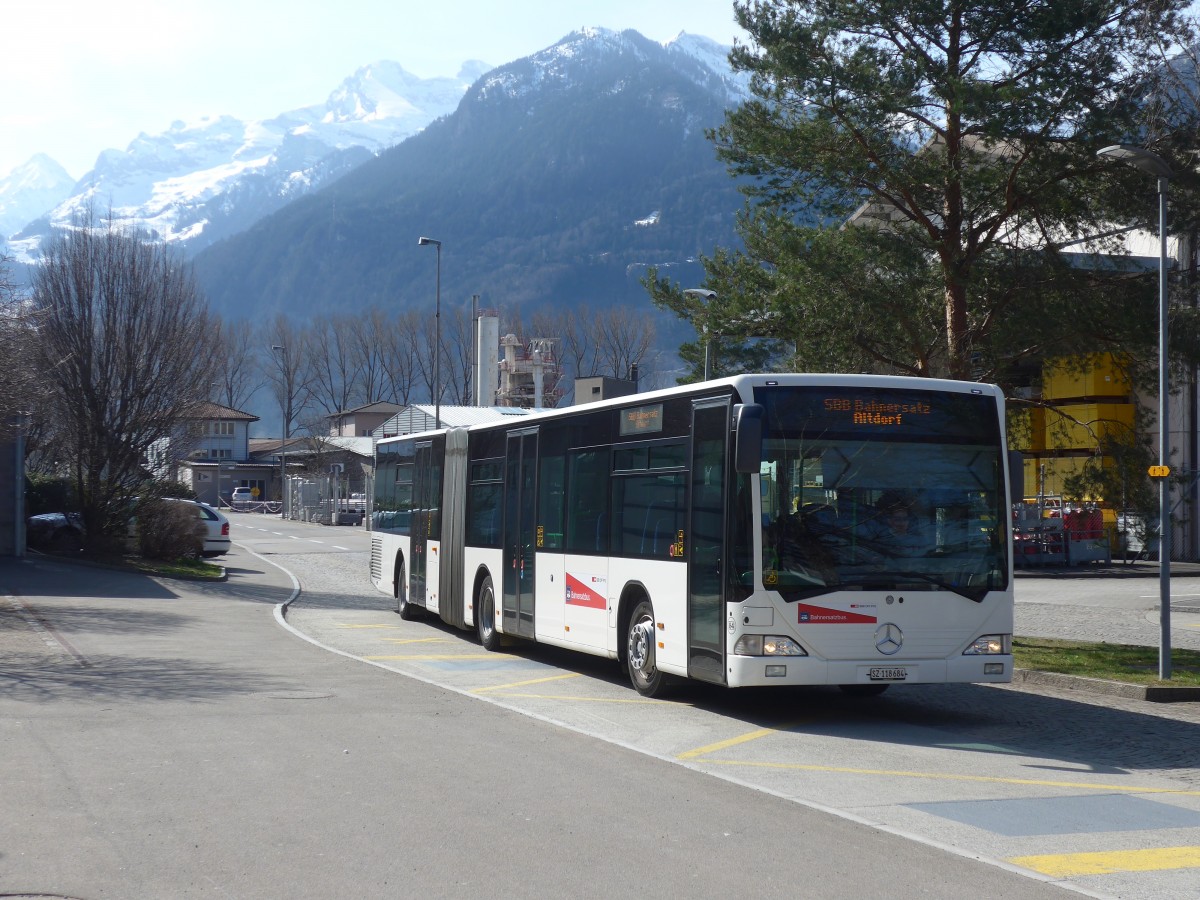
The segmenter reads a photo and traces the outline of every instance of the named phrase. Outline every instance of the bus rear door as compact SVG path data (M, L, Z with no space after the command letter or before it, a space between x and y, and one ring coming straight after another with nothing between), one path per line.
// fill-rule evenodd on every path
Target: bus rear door
M429 538L435 519L435 504L440 504L436 474L434 465L432 443L427 441L416 444L415 451L413 507L411 517L410 540L411 569L409 591L409 601L425 608L428 603L427 588L429 565Z
M536 467L539 435L535 429L508 435L507 443L504 494L502 619L504 633L529 638L534 638L534 599L536 535Z

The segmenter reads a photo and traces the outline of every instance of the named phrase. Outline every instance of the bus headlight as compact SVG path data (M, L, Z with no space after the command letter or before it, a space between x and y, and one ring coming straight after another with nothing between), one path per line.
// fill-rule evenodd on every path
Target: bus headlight
M1002 654L1011 655L1012 649L1012 636L1008 634L981 635L963 651L963 655L997 655Z
M749 656L806 656L807 654L795 641L785 636L743 635L736 643L733 651L734 655Z

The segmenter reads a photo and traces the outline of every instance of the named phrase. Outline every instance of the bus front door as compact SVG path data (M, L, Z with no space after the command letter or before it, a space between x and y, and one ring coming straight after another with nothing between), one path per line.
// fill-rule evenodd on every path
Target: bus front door
M504 633L534 638L534 598L536 541L535 496L538 435L535 430L508 435L507 439L503 537L503 575L502 620Z
M693 407L690 503L686 549L688 576L688 675L694 678L715 683L724 683L723 635L724 583L722 572L728 558L725 545L726 487L728 468L727 444L729 432L729 403L723 400L716 402L709 400L697 402Z

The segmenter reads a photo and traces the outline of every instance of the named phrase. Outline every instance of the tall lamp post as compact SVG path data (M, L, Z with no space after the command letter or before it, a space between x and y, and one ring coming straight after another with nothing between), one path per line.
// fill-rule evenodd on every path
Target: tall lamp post
M433 387L435 407L435 428L440 428L440 283L440 271L441 241L421 236L418 242L419 246L433 245L436 249L437 260L435 298L435 340L434 383Z
M287 381L285 376L284 383L284 388L281 394L281 405L282 433L280 450L281 462L281 507L280 518L286 518L287 510L286 467L286 445L289 435L289 423L286 405ZM286 367L286 347L281 345L272 345L272 351L283 354L281 366Z
M217 423L215 418L212 423L213 439L211 443L211 451L216 460L216 484L214 508L219 509L220 505L221 471L221 460L217 438ZM213 381L209 386L219 389L221 383Z
M704 321L704 348L703 381L709 381L711 376L710 353L711 333L709 319L709 307L717 296L717 292L707 289L693 288L695 289L684 289L683 294L703 299L705 312Z
M1159 430L1158 464L1150 472L1159 482L1160 639L1159 676L1161 680L1171 680L1170 593L1170 570L1172 539L1169 497L1169 439L1168 316L1167 211L1168 186L1172 173L1169 165L1162 157L1141 147L1119 144L1106 147L1098 151L1098 156L1123 162L1156 177L1159 202L1159 361L1158 408Z

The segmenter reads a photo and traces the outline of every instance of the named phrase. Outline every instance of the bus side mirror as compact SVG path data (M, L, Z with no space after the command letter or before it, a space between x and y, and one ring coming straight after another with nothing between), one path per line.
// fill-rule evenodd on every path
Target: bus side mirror
M735 469L737 473L754 474L759 473L762 455L764 408L757 404L740 404L735 407L734 418L734 430L735 434L734 455Z
M1020 502L1024 495L1024 454L1016 450L1009 450L1007 459L1009 472L1010 491L1011 495L1009 502L1014 503Z

